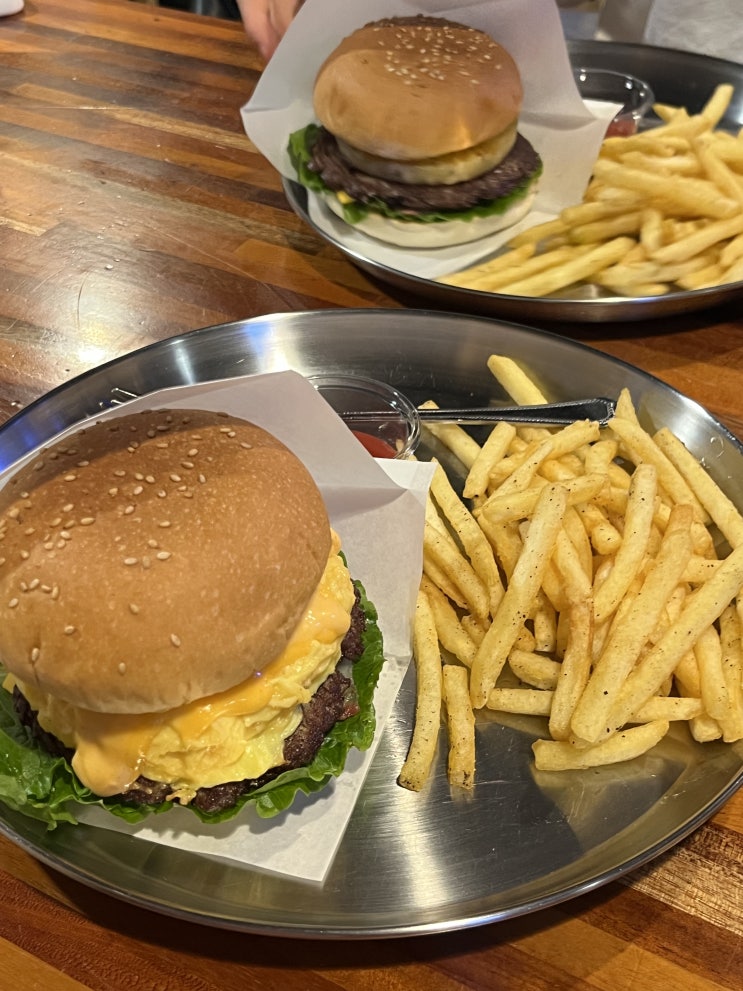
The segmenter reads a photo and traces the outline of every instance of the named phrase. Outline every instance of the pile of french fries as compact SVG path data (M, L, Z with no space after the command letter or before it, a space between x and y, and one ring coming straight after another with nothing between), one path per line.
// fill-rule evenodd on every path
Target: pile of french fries
M439 464L430 490L424 535L424 565L414 622L414 649L418 679L416 717L410 749L398 780L402 786L420 791L430 773L444 716L448 731L448 779L454 786L471 787L475 779L475 716L483 709L545 717L547 733L533 743L535 767L540 770L580 769L629 760L657 745L675 720L685 720L695 741L743 739L743 516L703 467L668 428L646 431L625 389L607 426L583 420L560 429L498 423L481 446L459 425L431 425L427 427L468 469L461 497ZM487 365L516 404L545 403L541 391L512 360L493 354Z
M537 225L513 237L503 252L476 266L441 277L438 281L452 286L529 297L546 297L572 286L588 283L602 287L607 294L630 297L657 297L672 291L705 289L743 280L743 129L736 135L718 128L733 96L733 87L723 83L716 88L699 114L691 114L685 109L658 104L653 108L662 121L661 126L624 137L605 138L582 203L565 208L555 220Z

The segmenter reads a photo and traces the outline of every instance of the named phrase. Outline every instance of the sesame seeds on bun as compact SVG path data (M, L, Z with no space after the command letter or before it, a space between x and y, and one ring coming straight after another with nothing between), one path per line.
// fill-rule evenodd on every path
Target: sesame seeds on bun
M19 470L0 492L0 659L9 672L24 682L73 705L100 712L137 713L163 711L235 686L283 652L327 565L332 538L323 500L307 469L281 442L259 427L230 415L196 410L157 410L104 419L45 449Z
M428 158L467 150L497 136L517 120L524 95L518 69L511 55L485 32L438 17L387 18L364 26L345 38L320 67L314 87L314 106L319 122L338 138L363 152L403 161Z

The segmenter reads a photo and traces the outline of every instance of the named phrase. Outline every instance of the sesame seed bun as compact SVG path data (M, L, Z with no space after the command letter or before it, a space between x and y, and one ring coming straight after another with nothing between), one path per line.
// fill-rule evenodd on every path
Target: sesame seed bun
M318 119L330 132L348 144L370 154L403 161L421 159L463 151L491 140L512 125L520 113L523 94L518 68L509 53L485 33L474 28L437 18L392 18L368 24L346 37L324 62L317 75L314 90L314 108Z
M125 415L90 426L44 451L17 472L0 493L0 660L15 677L72 705L111 714L163 711L229 688L241 682L281 653L315 590L328 561L332 538L322 498L308 471L284 445L261 428L232 416L196 410L155 411Z

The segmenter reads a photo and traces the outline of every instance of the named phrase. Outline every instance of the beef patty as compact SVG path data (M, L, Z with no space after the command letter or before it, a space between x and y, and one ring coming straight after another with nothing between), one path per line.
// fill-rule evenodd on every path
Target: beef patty
M370 175L354 167L344 159L334 136L321 126L311 150L311 159L307 167L320 176L329 189L346 192L354 200L365 203L381 200L398 212L462 211L513 193L541 171L541 159L530 143L519 133L511 151L496 167L478 177L451 185L407 184Z
M286 771L308 765L319 749L326 735L335 723L355 715L359 710L353 681L336 669L321 685L309 702L302 706L302 719L294 733L285 740L283 750L284 763L265 772L260 778L229 782L198 790L192 802L200 811L216 812L232 807L242 795L264 785ZM73 753L54 736L40 727L36 713L18 688L14 687L13 702L20 721L48 753L71 760ZM121 801L134 804L158 805L170 799L172 789L170 783L156 782L140 776L125 793L116 797ZM359 594L357 589L355 601L351 614L351 625L341 645L342 662L355 662L363 652L362 636L366 626L366 617L361 607Z

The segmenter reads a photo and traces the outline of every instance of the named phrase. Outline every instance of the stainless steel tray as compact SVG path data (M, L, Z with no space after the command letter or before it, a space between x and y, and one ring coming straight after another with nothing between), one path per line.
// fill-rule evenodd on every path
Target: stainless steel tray
M681 728L652 753L633 763L586 772L537 775L532 770L530 744L543 725L526 717L487 718L478 724L478 782L470 800L449 793L442 752L431 784L421 796L401 790L395 781L409 742L414 696L412 672L404 685L326 884L320 887L210 859L89 826L60 827L52 833L0 806L0 831L50 867L113 896L171 915L225 928L286 936L368 938L437 932L501 920L555 904L615 879L673 846L719 808L743 781L743 747L718 744L696 745ZM38 400L0 428L3 465L109 402L117 389L142 394L159 388L292 367L307 374L327 372L361 373L389 381L418 401L431 397L461 405L482 404L500 394L485 366L494 350L511 355L534 373L548 397L568 399L595 392L612 395L629 386L644 418L669 425L707 465L738 505L743 504L743 448L728 431L696 404L645 373L565 338L484 318L430 312L369 309L272 315L193 332L140 350L75 379Z
M695 311L739 299L743 296L743 281L711 289L672 292L662 297L627 298L602 295L598 287L586 286L574 294L540 298L515 296L477 291L448 286L379 263L345 244L343 238L329 233L314 222L308 210L308 191L298 183L283 179L284 192L294 211L325 240L333 245L360 268L386 284L417 296L423 302L446 309L492 315L524 322L557 321L595 322L644 320ZM737 90L723 125L732 130L743 126L743 65L691 53L642 45L587 41L569 42L569 54L574 65L609 68L635 75L650 83L659 102L687 106L692 112L700 109L718 83L733 83Z

